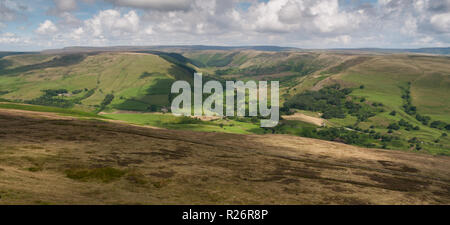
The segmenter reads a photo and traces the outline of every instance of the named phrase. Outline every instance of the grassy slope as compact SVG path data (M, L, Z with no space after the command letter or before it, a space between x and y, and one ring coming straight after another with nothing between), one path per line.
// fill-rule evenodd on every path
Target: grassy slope
M268 76L255 76L251 74L246 74L246 69L256 66L262 68L280 67L294 61L298 62L305 59L300 57L303 53L270 53L250 51L235 52L219 51L197 51L185 53L185 56L199 62L204 66L199 69L209 73L213 73L218 70L231 69L231 75L225 75L225 77L243 80L254 79L280 80L281 86L281 104L292 96L310 89L316 90L333 83L339 83L346 87L358 87L365 84L365 89L356 89L351 95L359 98L364 97L370 102L383 103L386 112L379 114L368 121L358 124L363 129L368 129L373 125L375 131L383 134L387 133L386 127L391 123L403 119L414 125L420 127L420 131L394 131L395 135L402 137L403 141L394 141L389 148L400 149L407 149L409 145L406 140L416 137L425 142L425 150L434 154L449 154L450 146L449 137L440 137L444 131L433 129L418 122L414 117L403 112L402 87L406 87L408 82L412 83L411 92L413 104L418 107L419 114L430 116L433 120L440 120L450 123L450 75L449 57L393 55L378 56L374 55L320 54L311 54L315 59L307 62L325 66L316 69L306 76L297 73L294 77L283 80L282 72ZM339 126L353 125L357 122L357 118L349 115L344 119L331 119L332 124ZM388 115L393 109L398 112L396 116ZM441 140L439 144L433 143L437 139ZM233 71L238 71L242 74L233 74Z
M411 89L413 104L418 107L418 112L423 115L429 115L433 120L440 120L450 123L450 94L449 92L450 82L448 58L442 57L412 57L401 55L391 56L376 57L364 63L351 68L335 77L356 86L365 85L365 89L356 89L352 94L353 96L364 97L370 102L380 102L385 105L386 111L372 118L366 123L362 123L360 126L365 129L372 125L376 126L376 132L386 133L386 127L389 123L396 122L403 119L412 124L420 127L420 131L408 131L402 130L394 132L403 139L406 140L416 137L425 142L425 149L431 153L446 152L450 151L450 139L440 137L444 131L434 129L423 125L415 119L415 116L411 116L403 112L402 106L405 102L401 97L403 93L401 87L406 87L408 82L412 83ZM346 125L353 124L357 120L350 117L343 120L333 119L332 122L342 125ZM389 112L393 110L397 111L397 116L390 116ZM437 139L441 139L440 144L431 143Z
M80 117L97 118L107 118L93 113L83 111L72 109L68 109L53 107L34 105L21 104L4 102L0 102L0 109L9 109L20 110L36 112L43 112L56 113L61 115L70 116Z
M0 204L236 204L449 204L450 177L449 158L354 147L337 143L283 135L241 135L170 130L152 129L95 120L77 120L51 117L41 118L23 113L18 115L0 110L0 194Z
M16 55L6 56L2 58L1 57L0 63L1 69L11 69L23 66L31 65L50 61L52 59L56 56L52 55L34 54L26 54L24 55Z
M0 90L8 92L0 97L10 99L30 100L42 95L42 90L47 89L58 89L63 88L71 91L83 89L96 89L95 93L88 98L83 100L80 108L92 110L92 106L99 105L103 100L107 94L114 94L115 98L110 106L119 105L129 99L139 99L149 95L148 91L153 85L158 84L157 80L174 80L174 77L188 76L185 71L178 67L155 55L146 54L105 53L107 54L91 55L85 58L81 63L73 65L62 67L47 68L34 70L14 75L0 76ZM167 105L168 101L161 101L158 93L153 93L146 99L149 99L148 104L154 102L158 105ZM80 97L86 94L86 91L73 96L73 98ZM152 74L151 76L141 77L144 72ZM170 90L168 86L166 89Z
M395 55L377 56L361 56L324 53L276 53L252 51L231 52L227 51L197 51L183 54L197 63L199 71L214 74L216 70L225 69L243 72L243 74L230 75L237 79L280 80L282 101L297 93L313 88L319 88L329 83L338 82L348 86L357 87L363 83L366 89L357 89L351 95L358 97L366 97L369 102L382 102L386 111L359 125L362 129L367 129L374 124L376 132L387 133L386 126L390 123L403 119L420 127L420 131L395 131L404 139L403 143L389 148L405 149L405 141L415 136L427 142L426 151L433 153L449 152L449 138L441 138L442 131L424 126L402 111L403 100L400 86L405 86L407 82L412 82L412 91L413 104L417 106L419 113L431 116L433 120L442 120L450 123L449 114L450 91L448 57L435 57ZM105 111L109 111L114 108L123 109L146 110L149 105L168 105L167 93L174 78L184 77L189 80L190 75L180 68L156 55L145 54L106 53L87 57L80 63L74 65L33 70L14 76L0 76L0 91L11 91L5 94L0 92L0 98L19 99L32 99L42 94L41 90L46 89L66 88L70 91L86 88L90 90L95 88L95 93L75 107L84 110L93 110L95 106L100 104L107 94L114 94L115 98ZM240 133L259 132L252 123L220 127L220 122L209 124L180 124L167 122L161 127L207 131ZM156 126L153 116L137 114L131 115L111 115L129 122ZM16 65L25 65L31 63L37 63L50 59L43 56L12 56L6 57ZM349 115L346 119L332 119L331 122L337 126L353 125L357 119ZM285 68L286 65L295 65L295 71L272 68ZM388 115L391 110L395 110L399 113L395 117ZM255 68L263 74L255 76L252 72ZM145 71L152 76L140 77ZM438 144L431 143L438 138L442 141ZM83 96L85 91L72 98ZM297 67L304 64L310 67Z
M293 52L271 52L249 51L213 51L197 51L184 53L185 56L196 62L199 66L198 70L206 74L214 74L218 71L223 70L229 70L221 77L228 80L233 79L246 81L249 80L276 80L280 81L280 88L281 104L287 99L296 94L311 88L318 82L328 77L318 74L323 70L336 65L352 56L334 54Z
M168 114L158 114L147 113L143 114L109 114L104 116L114 119L128 122L134 124L151 126L165 128L170 129L185 130L189 130L207 132L219 132L241 134L263 133L263 131L258 124L255 124L247 122L242 122L231 120L223 120L221 119L213 121L199 121L183 122L182 118L178 117Z

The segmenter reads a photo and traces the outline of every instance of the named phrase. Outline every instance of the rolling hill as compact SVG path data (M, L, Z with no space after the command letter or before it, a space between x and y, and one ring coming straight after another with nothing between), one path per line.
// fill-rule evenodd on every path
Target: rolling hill
M101 112L108 117L142 125L234 133L272 133L287 134L340 142L373 148L381 148L446 155L450 155L450 140L447 134L450 127L450 99L449 56L381 53L376 51L334 50L303 50L287 48L237 47L222 48L211 46L155 46L151 47L74 48L48 51L38 54L9 55L0 59L0 99L14 102L76 109L97 113ZM168 116L148 114L169 106L171 98L170 87L175 80L192 80L193 71L200 71L210 79L225 80L280 80L282 114L299 114L291 118L321 117L327 127L317 127L318 123L307 124L303 121L285 120L276 128L271 130L258 128L255 122L248 118L229 118L203 122L188 119L179 121ZM157 124L157 120L166 121Z
M290 109L313 115L311 111L330 114L333 110L343 111L329 117L327 123L334 127L343 127L373 136L374 142L378 139L382 141L378 147L418 151L424 149L428 152L435 154L449 154L450 147L447 134L450 121L450 69L449 65L450 57L413 54L384 54L354 53L354 51L287 52L231 51L207 50L209 51L189 51L183 54L193 61L200 71L228 79L253 80L280 80L282 101L287 106L297 105ZM298 101L292 99L307 99L308 95L318 95L324 88L338 84L340 88L350 89L351 93L346 93L346 97L339 101L340 105L330 104L330 99L334 96L322 96L323 104L333 106L322 110L312 107L313 102ZM399 129L392 129L388 126L398 123L402 124L403 128ZM383 139L383 135L391 136Z
M0 204L448 204L450 200L450 139L448 135L450 120L450 57L410 53L404 54L348 50L306 50L263 47L222 48L203 46L161 47L119 47L110 49L88 48L71 48L34 53L5 53L0 60ZM208 80L280 80L281 120L276 128L260 128L259 118L219 117L176 117L163 111L174 97L169 92L172 83L177 80L191 81L194 71L202 72Z
M4 65L0 79L0 87L2 98L24 101L37 102L55 106L60 106L58 102L42 98L45 94L45 90L62 90L63 98L59 101L69 106L90 110L102 107L102 103L108 95L114 95L113 99L109 102L114 108L126 110L137 110L146 111L149 105L162 106L168 105L170 86L173 81L179 79L190 80L192 76L190 71L179 65L174 60L168 61L168 57L145 53L91 53L87 54L51 55L35 55L9 56L2 59Z

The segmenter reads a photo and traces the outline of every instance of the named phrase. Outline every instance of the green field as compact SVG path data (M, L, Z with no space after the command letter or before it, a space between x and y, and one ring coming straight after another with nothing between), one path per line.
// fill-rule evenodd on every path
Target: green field
M106 117L117 120L125 121L133 124L151 126L170 129L189 130L207 132L218 132L242 134L253 134L251 133L261 134L265 131L259 127L259 124L255 123L246 122L242 122L234 120L230 120L220 119L212 121L202 121L187 117L177 117L170 114L164 114L147 113L143 114L110 114L106 115Z
M106 118L106 117L98 115L94 113L87 112L73 109L66 109L62 108L45 106L33 105L29 105L12 103L2 102L0 100L0 109L10 109L21 110L39 112L45 112L56 113L60 115L69 116L81 117L94 118Z

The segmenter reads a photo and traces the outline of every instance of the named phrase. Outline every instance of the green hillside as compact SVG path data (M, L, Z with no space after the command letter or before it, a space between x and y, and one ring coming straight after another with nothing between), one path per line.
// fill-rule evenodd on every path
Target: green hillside
M334 76L334 78L352 86L361 86L365 88L355 90L351 95L357 98L364 98L367 103L379 102L383 104L385 112L378 114L367 121L357 124L363 130L375 126L374 130L382 133L389 132L389 125L403 120L415 127L419 127L418 131L404 126L400 130L391 129L392 133L408 143L394 143L392 148L424 148L432 152L450 151L449 139L444 135L449 132L450 116L450 69L448 57L396 55L390 56L374 57L363 63L348 69ZM342 125L350 125L354 121L337 120L335 122ZM420 121L421 117L428 117L429 122ZM407 105L415 110L404 109Z
M379 55L375 54L316 52L268 52L246 51L193 51L183 54L198 64L200 71L230 79L280 80L281 89L281 101L286 107L284 111L300 111L307 114L311 111L324 113L323 116L328 120L331 127L338 128L346 127L347 131L339 131L335 134L327 128L321 129L322 133L301 135L374 147L429 152L435 154L450 154L450 144L448 136L450 120L450 58L445 56L432 56L395 54ZM324 94L318 91L337 84L340 89L348 89L350 93L345 93L341 99L335 99L337 93ZM398 128L393 124L401 126L399 130L387 128ZM311 96L317 97L310 100ZM341 135L348 132L353 133Z
M154 54L138 53L104 53L102 54L78 54L57 56L51 55L27 55L6 57L1 61L9 65L1 70L0 82L1 98L27 103L79 108L91 111L114 109L147 111L151 105L155 108L169 105L169 95L171 83L176 79L185 79L189 80L192 76L187 69L170 62Z
M188 50L177 53L153 51L52 54L32 54L10 55L0 58L0 100L85 111L92 113L104 112L106 117L143 125L149 125L172 129L185 129L214 132L249 133L271 133L288 134L340 142L361 146L450 155L450 141L448 134L450 127L450 58L445 56L408 55L404 54L371 54L367 53L319 51L292 51L218 50ZM206 76L204 80L280 80L281 111L284 116L301 114L324 119L326 127L311 126L308 121L292 120L281 120L278 127L271 129L259 129L259 120L233 118L219 119L211 121L181 120L165 115L153 115L148 112L160 112L171 104L170 87L175 80L186 80L191 82L194 71L202 72ZM129 111L146 112L146 114L136 114Z

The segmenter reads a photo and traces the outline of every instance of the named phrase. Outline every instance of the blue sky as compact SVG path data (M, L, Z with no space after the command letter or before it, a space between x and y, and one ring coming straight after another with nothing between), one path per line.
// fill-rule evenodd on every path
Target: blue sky
M37 0L33 1L17 0L0 0L0 51L30 51L71 46L157 45L201 44L206 45L269 45L290 46L304 48L355 48L368 47L393 48L448 47L450 42L450 0Z

